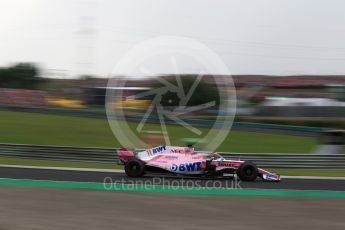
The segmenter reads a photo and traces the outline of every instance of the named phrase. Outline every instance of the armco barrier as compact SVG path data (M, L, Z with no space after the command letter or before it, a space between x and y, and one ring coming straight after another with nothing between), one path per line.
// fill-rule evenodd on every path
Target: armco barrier
M115 148L90 148L59 146L32 145L16 144L0 144L0 156L41 160L52 160L73 161L82 162L105 163L116 163L118 159ZM302 154L260 153L219 153L228 159L232 159L249 160L255 162L259 167L280 168L314 169L345 169L345 154Z

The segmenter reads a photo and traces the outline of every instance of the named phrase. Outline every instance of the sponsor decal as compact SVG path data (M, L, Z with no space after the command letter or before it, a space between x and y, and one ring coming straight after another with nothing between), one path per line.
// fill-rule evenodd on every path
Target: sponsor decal
M218 165L220 167L232 167L235 165L233 163L227 162L219 162Z
M279 175L271 174L263 174L263 179L266 180L275 181L279 181L280 180L280 176Z
M167 155L169 156L165 156L166 159L178 159L178 156L171 156Z
M182 153L185 152L181 149L171 149L171 152L176 153Z
M222 161L218 161L217 164L218 167L237 167L241 164L240 162L236 162Z
M166 146L161 146L151 149L147 150L148 154L149 155L151 156L159 153L166 150Z
M264 179L271 180L275 180L276 178L276 176L274 175L268 174L264 175L267 177Z
M161 152L165 150L166 150L166 146L160 146L152 149L153 154L156 154Z
M172 164L171 167L171 171L177 171L178 169L178 165L174 164Z
M176 171L183 172L187 171L188 172L195 171L199 169L202 163L203 162L192 162L190 163L183 163L178 165L176 164L172 164L171 167L171 171Z

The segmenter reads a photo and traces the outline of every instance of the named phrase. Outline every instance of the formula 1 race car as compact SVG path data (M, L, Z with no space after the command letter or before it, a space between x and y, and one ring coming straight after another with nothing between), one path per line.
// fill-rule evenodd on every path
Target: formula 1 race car
M227 160L217 153L211 152L196 152L192 146L187 147L165 146L160 146L150 149L138 151L134 151L126 148L122 148L117 151L119 158L119 163L124 165L127 176L132 177L141 177L147 172L168 172L180 175L199 176L204 176L210 178L218 178L228 174L232 175L237 174L238 178L243 181L255 181L258 177L268 181L280 181L280 176L257 167L254 163L248 161L232 160Z

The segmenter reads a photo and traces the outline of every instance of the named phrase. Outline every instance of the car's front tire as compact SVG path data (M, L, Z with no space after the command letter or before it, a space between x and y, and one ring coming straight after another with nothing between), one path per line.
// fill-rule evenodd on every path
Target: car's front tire
M256 180L258 175L258 171L257 166L253 163L248 161L243 163L242 163L238 169L237 170L237 176L241 179L239 180L246 181L254 181Z
M127 176L132 177L140 177L144 175L145 171L145 163L139 159L133 158L126 162L125 167L125 172Z

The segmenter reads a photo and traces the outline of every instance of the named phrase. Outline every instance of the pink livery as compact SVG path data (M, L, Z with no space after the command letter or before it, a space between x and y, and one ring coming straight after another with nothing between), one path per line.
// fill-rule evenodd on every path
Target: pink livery
M230 174L234 175L235 174L243 181L255 181L258 177L267 181L280 181L280 175L266 171L266 170L259 168L253 163L249 161L231 160L227 160L217 153L212 152L196 152L193 147L161 146L149 149L138 151L134 151L126 148L122 148L117 151L119 158L119 163L124 164L126 174L130 177L141 177L147 172L162 172L173 173L179 175L184 175L203 176L211 178L218 178Z

